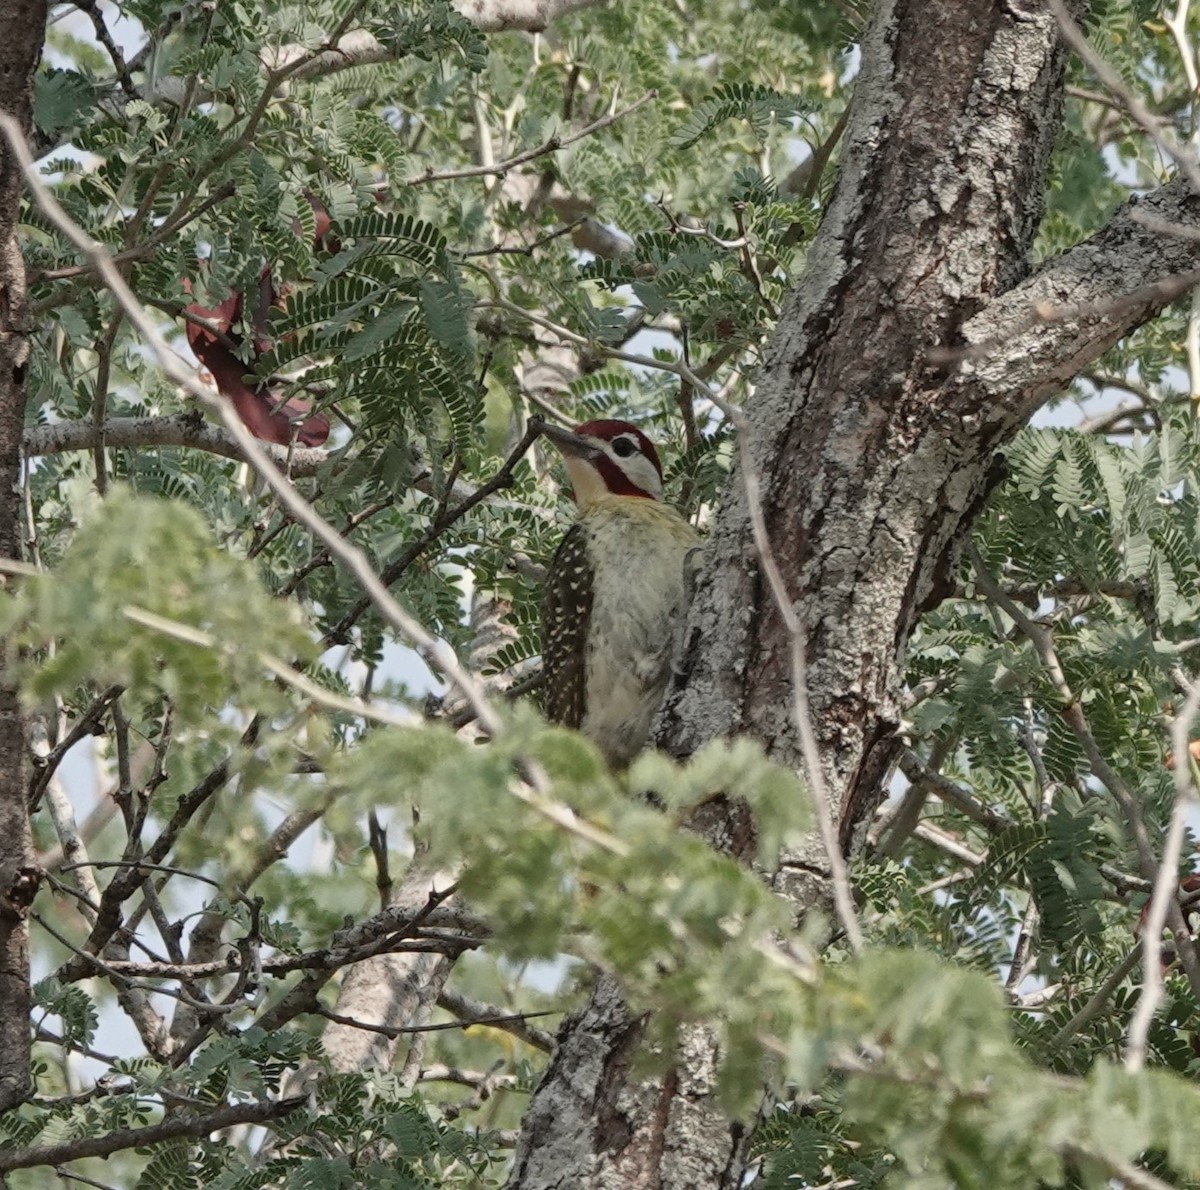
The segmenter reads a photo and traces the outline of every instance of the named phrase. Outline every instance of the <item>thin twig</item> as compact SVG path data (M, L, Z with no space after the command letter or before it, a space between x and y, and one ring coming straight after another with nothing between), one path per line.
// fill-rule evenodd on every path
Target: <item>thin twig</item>
M92 417L96 438L93 444L96 489L101 498L105 495L108 487L107 460L103 429L106 417L112 356L116 338L123 320L123 313L118 309L96 346L98 360L92 402Z
M980 867L986 861L986 855L974 852L952 833L927 821L918 823L913 830L913 835L960 862L974 868Z
M535 1017L555 1015L554 1011L520 1014L512 1013L443 1022L393 1027L365 1022L357 1018L344 1015L318 1005L311 1012L334 1023L378 1034L393 1039L410 1035L461 1030L482 1025L497 1027L516 1034L515 1026Z
M75 7L87 13L92 21L97 40L103 45L112 61L118 81L129 99L139 99L139 93L131 78L130 71L121 51L108 29L97 0L73 0Z
M447 1104L442 1107L442 1117L448 1121L453 1121L466 1112L478 1110L496 1090L506 1086L510 1088L517 1086L517 1081L514 1075L503 1073L507 1062L505 1058L499 1058L487 1072L481 1072L473 1094L460 1102ZM461 1073L447 1066L444 1070L444 1076L448 1078L451 1072Z
M329 946L297 954L263 959L256 967L262 974L285 975L300 971L333 971L384 953L429 952L453 955L480 946L487 931L485 926L472 935L458 932L466 922L463 911L451 909L403 915L393 908L347 928L358 941L344 945L336 939ZM244 963L244 957L233 945L223 958L201 961L170 962L154 960L104 959L82 950L35 914L33 919L82 960L84 978L101 972L118 985L125 984L172 996L176 993L156 985L136 984L145 980L195 981L234 975ZM213 1011L221 1007L183 998L201 1011ZM61 969L57 974L67 982L72 982Z
M977 549L972 545L968 551L980 587L1010 618L1030 643L1063 704L1059 713L1071 729L1087 757L1093 773L1106 787L1122 809L1137 851L1142 875L1158 880L1159 871L1139 800L1127 784L1113 768L1099 747L1078 699L1068 681L1054 646L1050 630L1032 620L1026 612L1008 596L991 575ZM1182 911L1176 901L1167 902L1167 915L1173 932L1180 938L1179 957L1194 993L1200 996L1200 962L1192 946L1183 944L1189 933Z
M1192 686L1180 712L1172 724L1172 746L1176 760L1174 767L1175 799L1159 866L1142 928L1142 940L1144 957L1142 994L1130 1023L1124 1057L1126 1068L1136 1073L1145 1063L1150 1025L1163 999L1162 934L1170 905L1175 901L1179 880L1178 869L1188 818L1195 806L1196 796L1188 750L1190 728L1200 710L1200 682ZM1191 936L1185 935L1176 939L1179 952L1192 947Z
M1187 79L1189 91L1194 98L1197 91L1200 87L1194 50L1187 36L1187 27L1190 4L1190 0L1178 0L1174 14L1169 16L1164 13L1163 20L1170 31L1175 42L1177 51Z
M1063 38L1079 56L1100 81L1119 99L1123 107L1134 120L1152 139L1165 155L1175 162L1186 176L1195 192L1200 192L1200 172L1194 151L1187 147L1180 146L1163 133L1164 121L1150 110L1136 93L1127 86L1116 71L1093 48L1061 0L1048 0L1049 6L1059 25Z
M408 178L405 185L416 186L438 181L494 175L504 175L512 169L537 158L557 151L587 137L636 111L657 97L657 91L651 90L634 103L622 109L608 113L576 132L567 136L555 135L539 146L502 161L454 170L436 171L431 167L421 174Z
M524 433L503 464L492 478L479 487L452 509L443 509L431 521L424 532L396 559L381 571L379 581L385 588L395 582L422 553L429 548L452 526L474 508L495 493L513 485L516 468L540 433L540 423L531 418ZM325 634L326 643L344 643L350 630L370 605L373 600L364 599L350 609L342 619ZM475 702L469 700L472 709L479 718Z
M863 938L853 901L847 867L832 822L819 749L814 730L808 696L806 648L806 638L770 543L764 515L760 480L749 446L749 422L739 409L733 420L738 433L741 478L745 488L754 541L762 569L789 637L795 725L799 734L806 775L830 872L834 903L838 919L852 948L861 950Z
M1051 812L1059 785L1050 778L1036 735L1032 699L1026 697L1024 701L1025 719L1018 731L1019 739L1030 758L1038 793L1034 816L1036 821L1044 820ZM1008 976L1005 981L1006 991L1015 992L1033 966L1033 941L1041 919L1036 897L1030 893L1014 947Z
M81 837L71 800L59 778L54 774L45 786L46 801L63 854L72 861L75 886L71 891L77 895L82 907L82 912L89 925L94 923L100 898L94 870L88 862L87 848ZM44 759L50 750L43 725L34 724L31 741L35 757ZM45 878L54 882L54 876L45 872Z
M116 1129L97 1136L85 1136L50 1145L18 1147L0 1151L0 1173L39 1166L59 1164L95 1156L103 1157L122 1150L138 1148L176 1138L199 1138L235 1125L268 1123L286 1115L307 1103L306 1095L273 1101L233 1104L199 1116L174 1114L155 1124L137 1128Z
M124 687L114 685L105 689L93 700L55 747L42 756L36 757L34 761L35 775L30 787L29 802L31 810L36 808L47 785L54 776L65 755L83 738L92 734L97 725L112 704L123 693ZM8 568L0 565L0 572Z
M146 42L127 62L127 69L132 73L142 70L148 60L183 17L185 13L190 11L183 8L176 8L168 12L164 17L162 22Z
M85 255L151 349L167 376L207 407L217 412L249 463L276 494L292 516L325 545L332 556L341 561L363 587L389 626L431 657L473 707L480 722L492 737L504 730L482 684L465 670L447 642L435 636L396 602L379 579L365 554L345 539L309 505L242 422L230 404L208 389L171 349L124 280L104 246L90 238L67 214L39 175L24 140L20 125L11 117L0 112L0 127L17 159L38 207Z
M1060 712L1074 731L1091 763L1093 772L1106 785L1125 811L1143 871L1148 875L1156 870L1154 855L1137 800L1121 778L1117 775L1101 752L1079 707L1078 699L1068 682L1047 628L1035 622L997 583L975 545L970 545L967 550L979 586L1010 618L1032 646L1064 705Z
M460 254L464 259L500 255L522 255L530 258L536 250L561 237L569 234L585 221L586 217L582 216L542 236L528 245L512 246L495 246L484 249L464 251Z
M236 185L232 181L219 187L192 209L179 213L172 220L161 225L143 241L113 254L114 262L120 264L136 262L148 257L162 244L171 241L182 228L236 193ZM29 280L30 287L39 282L76 278L86 275L93 270L89 263L31 273Z
M1143 944L1140 940L1131 949L1128 955L1121 961L1079 1011L1059 1029L1046 1045L1051 1053L1059 1048L1102 1011L1116 990L1136 967L1143 953Z
M458 1018L464 1026L475 1024L488 1024L502 1029L535 1048L547 1053L553 1052L554 1038L551 1033L528 1024L531 1019L554 1014L550 1012L537 1012L516 1014L508 1013L496 1006L444 987L438 997L438 1005Z
M1068 1154L1075 1155L1090 1163L1098 1160L1107 1167L1111 1173L1126 1190L1176 1190L1176 1186L1154 1175L1130 1161L1121 1158L1068 1144L1064 1148Z
M900 771L914 784L925 786L930 791L993 834L998 833L1011 827L1014 823L1009 817L982 804L967 790L925 764L915 752L906 749L899 762Z
M61 1165L55 1169L55 1175L64 1180L69 1180L78 1182L83 1185L93 1187L97 1190L116 1190L116 1188L104 1183L72 1171Z

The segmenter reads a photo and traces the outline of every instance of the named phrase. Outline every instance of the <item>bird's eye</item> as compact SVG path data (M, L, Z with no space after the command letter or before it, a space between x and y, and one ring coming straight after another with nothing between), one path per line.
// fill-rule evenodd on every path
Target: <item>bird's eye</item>
M627 458L633 455L637 451L637 447L633 440L625 435L614 439L613 444L613 450L616 455L623 458Z

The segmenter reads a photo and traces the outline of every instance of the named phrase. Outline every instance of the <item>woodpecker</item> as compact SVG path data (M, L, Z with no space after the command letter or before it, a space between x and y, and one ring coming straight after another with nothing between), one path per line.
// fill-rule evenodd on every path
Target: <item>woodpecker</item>
M542 605L542 650L547 718L580 730L594 742L612 768L625 767L644 744L666 689L678 623L686 609L688 554L699 546L699 536L677 511L663 502L663 474L655 445L637 428L627 422L607 419L583 423L572 431L545 424L543 432L563 454L579 515L558 548L547 578Z

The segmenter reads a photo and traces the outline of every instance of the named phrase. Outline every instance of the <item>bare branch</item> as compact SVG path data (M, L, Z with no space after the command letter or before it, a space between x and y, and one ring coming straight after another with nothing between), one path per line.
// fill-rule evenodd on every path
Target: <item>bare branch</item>
M323 948L294 955L260 961L261 972L280 975L302 970L330 972L379 954L406 951L417 953L456 953L478 946L486 930L474 938L455 932L461 920L460 914L448 912L431 913L421 918L420 928L400 923L390 925L376 917L354 928L361 933L361 940L353 944L336 944ZM236 972L241 960L236 948L232 945L224 958L207 961L170 962L99 959L70 945L70 941L55 933L56 937L88 963L117 982L132 979L194 980L226 976Z
M199 1117L173 1115L155 1124L144 1127L113 1130L102 1135L82 1137L52 1145L0 1149L0 1173L46 1165L56 1165L93 1156L104 1157L123 1150L141 1147L177 1138L201 1138L234 1125L266 1123L281 1118L305 1104L305 1095L273 1101L233 1104Z
M396 559L385 568L379 576L382 584L390 586L432 545L454 524L483 501L499 491L512 486L515 470L541 431L540 424L536 419L531 419L521 437L509 454L507 459L493 477L463 499L452 509L443 507L420 536ZM344 642L351 628L372 603L369 599L363 599L346 613L342 620L327 632L326 641L334 643ZM475 702L470 702L472 711L476 712Z
M923 786L949 804L993 834L998 833L1012 826L1012 820L1002 813L996 812L980 803L971 793L940 773L930 768L912 751L905 751L898 767L913 784Z
M1126 86L1119 74L1093 49L1061 0L1049 0L1049 6L1059 24L1063 38L1070 45L1096 76L1118 99L1122 107L1151 138L1164 154L1175 162L1191 183L1193 190L1200 192L1200 172L1194 151L1189 146L1181 146L1163 133L1164 121L1149 110L1136 93Z
M552 1052L554 1045L553 1035L546 1031L526 1024L530 1019L553 1014L545 1012L514 1014L445 987L438 997L438 1005L455 1015L464 1027L473 1024L489 1024L500 1028L537 1049L547 1053Z
M102 11L97 0L73 0L74 6L90 15L97 40L104 46L112 61L118 81L128 97L132 99L138 98L138 92L131 79L129 69L120 50L107 27Z
M508 30L539 32L546 29L552 22L574 11L604 3L606 0L454 0L454 7L483 32L498 32Z
M304 63L293 71L292 77L298 80L318 77L361 66L377 64L396 60L397 54L395 47L386 46L365 30L353 30L331 40L332 44L321 53L313 54L301 45L288 45L264 57L265 68L273 71L289 67L300 58ZM454 0L454 7L484 33L510 30L537 32L545 30L553 21L578 9L602 4L606 0Z
M12 118L0 113L0 125L39 208L83 252L173 382L178 383L205 406L217 412L249 463L274 491L291 516L313 534L355 576L390 627L421 650L456 685L471 704L479 721L493 737L502 731L502 724L480 682L466 671L447 642L433 634L397 603L377 576L366 554L345 539L313 509L275 464L270 454L243 424L228 402L202 384L194 372L174 353L125 282L104 246L92 240L66 213L41 178L25 144L21 128ZM535 782L544 789L545 781L534 775Z
M324 1019L354 1029L378 1033L390 1039L413 1034L455 1031L482 1025L492 1026L517 1035L517 1028L531 1017L555 1015L549 1012L526 1014L502 1014L492 1017L485 1016L480 1018L394 1027L369 1023L357 1018L338 1013L318 1005L313 1011Z
M515 1089L518 1084L517 1076L503 1073L507 1061L501 1057L487 1072L464 1071L458 1068L440 1065L421 1070L421 1078L432 1081L449 1081L475 1087L474 1094L460 1102L443 1106L443 1117L447 1120L453 1120L466 1112L478 1110L497 1089Z
M996 583L976 549L972 546L969 552L980 587L1013 621L1032 646L1063 704L1060 714L1071 728L1091 766L1091 771L1106 787L1122 809L1139 856L1139 865L1144 876L1158 880L1161 874L1155 858L1139 800L1103 754L1092 732L1082 708L1066 677L1049 629L1031 619ZM1200 963L1193 947L1180 945L1180 959L1194 992L1200 995ZM1172 929L1182 941L1190 934L1178 902L1167 900L1166 910Z
M379 894L381 908L386 908L390 904L393 884L390 872L387 829L380 821L376 812L373 808L368 814L368 830L369 844L375 864L376 874L376 887Z
M240 462L247 461L244 451L232 435L206 421L198 411L142 418L110 418L103 424L102 435L105 446L122 448L181 447L197 449ZM30 457L93 449L101 435L93 421L70 421L35 426L26 429L23 442L24 453ZM287 468L294 478L312 477L330 458L330 452L319 448L288 447L262 443L259 448L279 466Z
M235 757L231 756L219 764L179 799L169 821L142 855L138 833L132 833L119 866L129 869L111 880L104 891L97 920L88 939L81 950L88 956L102 952L121 923L121 905L144 880L143 867L160 863L166 857L181 832L198 812L229 781ZM59 968L58 976L65 982L81 979L93 972L86 957L78 955ZM242 734L238 747L252 749L259 738L260 723L255 717Z
M92 733L113 702L123 691L123 686L110 686L98 695L74 723L70 730L56 746L34 759L35 777L30 788L29 803L31 809L36 808L46 786L54 776L64 756L81 740Z
M1171 907L1179 912L1177 897L1179 864L1188 820L1196 803L1196 792L1188 749L1190 728L1200 710L1200 682L1189 690L1184 704L1172 725L1172 745L1175 757L1175 800L1159 866L1142 928L1143 964L1143 992L1130 1023L1124 1059L1126 1068L1136 1072L1144 1066L1150 1026L1163 998L1162 931ZM1190 933L1186 928L1186 917L1178 913L1185 926L1181 935L1177 922L1172 922L1177 938L1177 946L1183 961L1185 950L1195 956Z
M657 92L652 89L635 102L622 109L614 110L574 133L566 136L555 134L541 145L502 161L454 170L434 171L431 167L423 173L407 179L406 185L414 186L445 180L494 175L502 176L515 167L557 151L581 140L625 117L657 98Z

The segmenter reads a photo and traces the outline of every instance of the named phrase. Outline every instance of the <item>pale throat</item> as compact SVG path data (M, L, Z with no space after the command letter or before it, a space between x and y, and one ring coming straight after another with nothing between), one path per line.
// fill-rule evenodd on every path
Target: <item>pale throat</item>
M598 500L611 494L606 483L596 468L584 459L567 456L564 461L573 490L577 507L582 511Z

